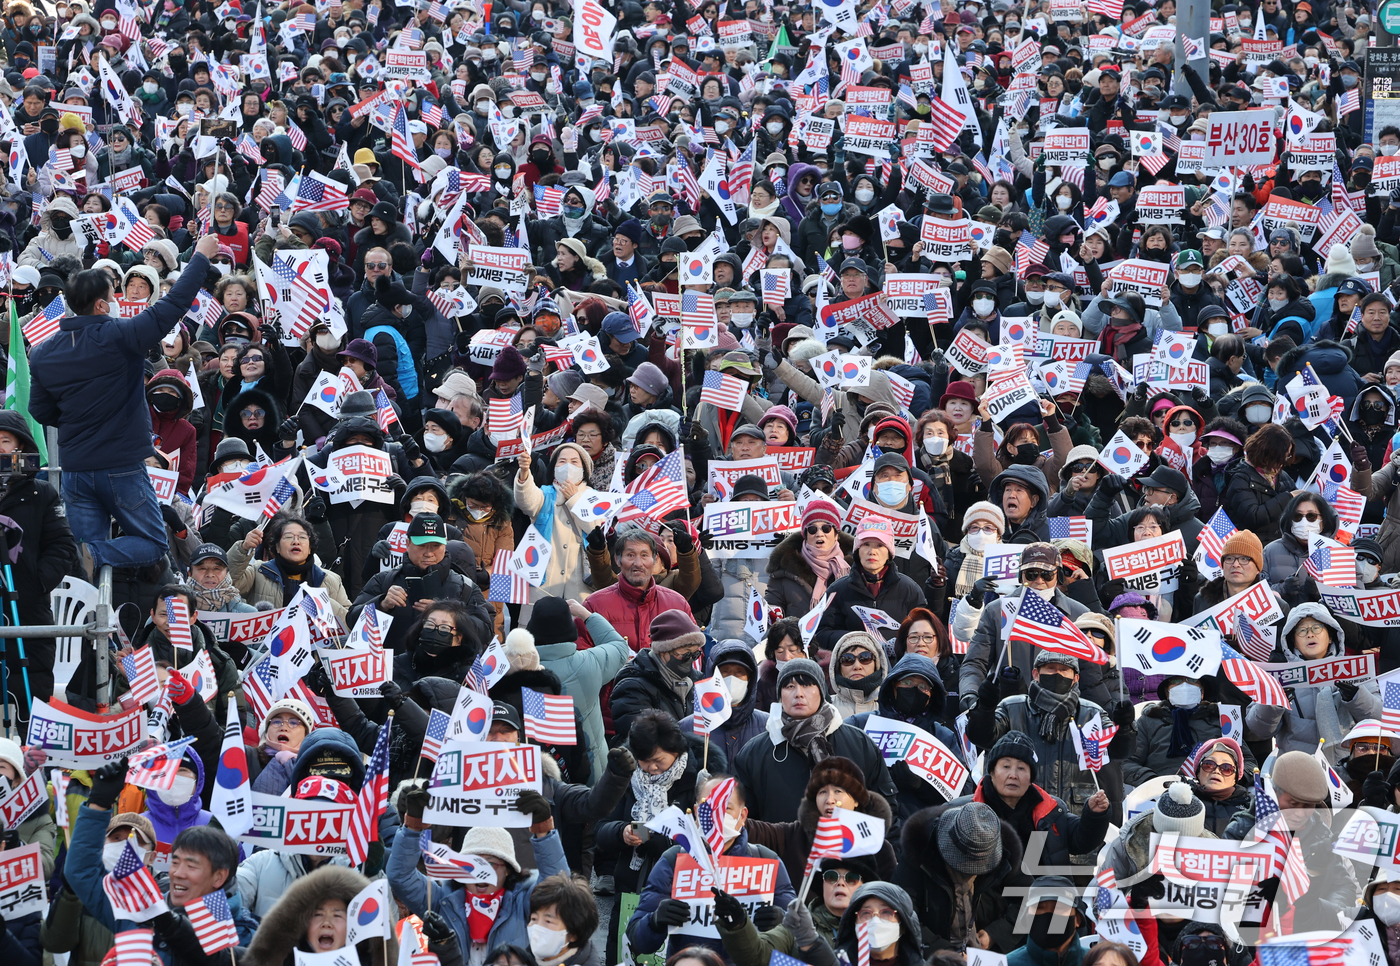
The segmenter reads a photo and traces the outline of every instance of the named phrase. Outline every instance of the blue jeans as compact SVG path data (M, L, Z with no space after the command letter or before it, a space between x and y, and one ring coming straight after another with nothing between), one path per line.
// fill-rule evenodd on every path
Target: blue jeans
M68 522L75 539L88 545L94 564L94 578L102 566L139 567L156 563L167 552L166 530L159 503L143 462L135 462L125 466L108 470L80 472L62 471L62 488ZM111 521L114 517L124 535L111 538Z

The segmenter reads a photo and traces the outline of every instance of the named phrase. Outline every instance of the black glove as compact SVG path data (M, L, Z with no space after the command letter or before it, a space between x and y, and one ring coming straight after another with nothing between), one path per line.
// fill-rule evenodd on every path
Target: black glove
M386 485L393 490L396 494L401 495L407 487L406 483L400 475L396 474L390 474L385 480Z
M1358 443L1351 446L1349 454L1350 459L1356 469L1363 471L1369 470L1371 466L1368 453L1365 447Z
M977 694L977 704L985 706L995 708L1000 701L1001 697L1000 689L995 676L988 676L979 687Z
M321 697L326 697L333 689L327 673L322 663L318 660L313 663L305 678L308 687L316 694Z
M1208 402L1210 397L1202 387L1198 386L1191 386L1191 395L1193 400L1200 404Z
M841 409L834 409L830 423L829 436L839 439L842 437L842 431L845 420L844 414Z
M653 927L659 930L672 926L679 926L688 922L690 917L690 907L686 902L665 897L651 916Z
M391 710L397 712L408 698L401 687L393 681L386 681L380 685L380 693Z
M1362 786L1363 799L1362 804L1380 808L1387 808L1392 802L1392 793L1384 772L1377 770L1369 773L1364 780Z
M1164 875L1159 873L1141 881L1131 887L1129 893L1129 905L1134 908L1146 908L1150 899L1160 899L1165 897Z
M680 440L686 440L690 438L693 430L694 425L693 420L684 420L679 425L677 438Z
M177 539L183 539L187 532L188 528L186 524L172 505L166 504L161 506L161 512L163 520Z
M1020 668L1013 666L1002 667L1000 674L1000 686L1002 695L1007 696L1026 693L1026 683Z
M1146 382L1142 382L1135 387L1133 395L1140 402L1145 402L1147 397L1148 390L1148 386Z
M927 361L933 364L935 369L944 368L948 367L945 354L941 349L934 348L930 352Z
M444 943L455 938L455 932L452 927L441 914L435 911L429 911L421 917L423 933L431 943Z
M308 521L315 523L324 521L326 519L327 507L326 501L318 494L308 499L304 504L305 515Z
M424 810L429 802L429 793L426 787L427 783L425 779L422 783L415 782L403 791L400 796L399 805L404 815L421 821Z
M532 824L539 824L549 820L552 814L552 805L541 793L529 789L521 791L515 805L516 810L531 816Z
M761 931L767 931L781 925L783 921L783 910L772 904L766 902L757 906L753 914L753 920L756 927Z
M1118 703L1113 707L1111 716L1114 723L1120 728L1125 728L1134 724L1136 720L1135 708L1133 703L1125 700Z
M695 546L694 541L687 528L681 524L675 524L670 527L677 550L681 553L689 553L693 551Z
M123 756L116 761L107 764L98 769L92 776L92 786L88 798L88 804L101 809L110 809L116 801L126 784L127 764L127 757Z
M1358 691L1358 686L1354 683L1343 681L1338 681L1336 685L1337 690L1344 700L1348 702L1354 700Z
M984 577L976 581L970 591L965 595L965 599L969 606L975 608L982 608L987 592L995 588L996 578Z
M716 921L728 931L736 931L742 928L748 921L748 915L745 906L737 898L723 890L716 888L712 889L714 897Z
M618 746L609 750L607 756L607 767L610 772L620 777L629 777L636 769L637 765L634 757L626 746Z
M713 545L713 535L706 529L699 530L700 543L703 548L707 549L712 549Z
M422 451L415 440L410 436L405 434L400 436L397 440L402 448L405 456L411 463L423 459Z
M606 548L606 543L603 532L604 527L600 526L591 530L586 534L585 541L587 550L596 554L601 554Z

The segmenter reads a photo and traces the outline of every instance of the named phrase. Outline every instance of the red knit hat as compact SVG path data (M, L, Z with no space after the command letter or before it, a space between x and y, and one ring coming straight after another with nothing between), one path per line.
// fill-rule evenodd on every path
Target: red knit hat
M811 523L828 523L839 530L841 512L835 503L830 500L818 497L811 500L802 515L801 526L804 531Z

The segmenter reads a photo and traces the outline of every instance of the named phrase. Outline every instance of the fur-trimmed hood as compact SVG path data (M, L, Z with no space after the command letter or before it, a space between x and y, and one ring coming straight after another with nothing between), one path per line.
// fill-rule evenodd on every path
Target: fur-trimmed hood
M815 586L816 579L814 573L801 552L804 539L803 532L799 531L784 538L772 551L766 566L766 572L771 579L782 577L790 577L802 583L809 589ZM849 559L854 547L854 536L838 530L838 541L844 556Z
M353 869L326 864L292 883L277 903L263 919L247 951L245 966L282 966L293 961L295 948L302 944L312 915L321 902L337 898L348 904L371 881ZM398 959L397 941L393 938L384 939L364 939L358 946L360 962L368 966L392 966Z

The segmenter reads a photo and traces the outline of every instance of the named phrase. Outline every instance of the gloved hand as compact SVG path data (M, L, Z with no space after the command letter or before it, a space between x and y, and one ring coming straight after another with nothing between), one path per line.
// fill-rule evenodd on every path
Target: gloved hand
M380 692L390 709L396 712L408 698L401 687L395 681L386 681L380 685Z
M431 943L444 943L455 938L455 932L452 927L442 915L435 911L429 911L421 917L423 933Z
M699 529L700 545L707 550L713 548L713 535L706 529Z
M325 521L326 517L327 507L326 501L318 493L306 501L305 506L305 514L308 521L313 523Z
M1105 475L1101 476L1099 486L1104 489L1108 494L1116 494L1122 491L1126 485L1126 480L1116 474L1109 473Z
M811 913L799 898L794 898L788 906L782 920L783 924L793 933L796 945L800 949L807 949L815 943L818 937Z
M1364 780L1362 787L1363 799L1362 804L1385 809L1393 803L1393 797L1384 772L1377 770L1369 773Z
M1149 899L1159 899L1165 897L1164 875L1159 873L1141 881L1131 887L1129 893L1129 905L1134 908L1147 908Z
M128 767L127 757L124 756L103 766L93 773L91 790L88 797L88 804L100 809L110 809L117 799L125 786Z
M319 660L314 662L305 677L306 684L314 693L321 697L325 697L333 691L333 687L323 664Z
M1111 716L1113 721L1118 727L1123 728L1134 724L1136 719L1135 707L1133 703L1125 700L1118 703L1113 707Z
M695 546L694 541L688 529L682 524L678 523L670 526L676 548L681 553L689 553L693 551Z
M995 676L988 676L979 687L977 694L977 704L995 708L1001 699L1001 691Z
M969 607L982 608L987 592L995 588L995 578L989 577L983 577L976 581L971 590L964 596Z
M959 695L959 710L963 712L969 712L975 708L978 704L979 700L977 693L968 693Z
M1204 404L1209 401L1209 396L1203 388L1198 386L1192 386L1190 391L1192 399L1199 404Z
M177 668L171 667L168 673L167 688L174 704L183 705L200 695L194 687L181 673Z
M1134 398L1141 402L1145 402L1148 394L1148 386L1146 382L1141 382L1135 388L1133 394Z
M653 927L661 931L672 926L679 926L685 924L690 919L690 909L688 904L684 901L668 898L664 898L651 916Z
M839 439L841 438L845 420L844 413L840 408L834 410L831 418L829 436Z
M587 550L596 554L601 554L606 548L606 542L603 533L604 527L598 526L586 533L585 542Z
M31 774L38 768L43 766L47 760L47 755L45 749L39 746L26 746L24 749L24 761L26 776Z
M762 903L754 910L753 920L756 927L761 931L767 931L775 928L783 923L784 911L770 903Z
M390 474L385 480L385 484L396 493L396 498L401 496L408 486L400 475L396 474Z
M999 682L1002 695L1007 696L1026 693L1026 686L1025 679L1020 668L1014 666L1002 667L999 677Z
M411 462L416 462L423 458L422 450L412 436L403 433L397 440L403 450L405 457Z
M298 416L290 416L281 423L278 432L279 439L291 441L295 440L300 427Z
M515 806L516 810L531 816L532 824L538 824L548 821L552 815L552 805L541 793L528 789L520 793Z
M620 777L629 777L636 769L637 765L634 757L626 746L618 746L609 750L607 756L607 767L610 772Z
M404 815L421 821L424 810L429 802L429 796L426 779L411 785L401 793L399 803Z
M177 539L184 539L187 534L188 526L172 505L167 504L160 507L163 520Z
M941 349L935 348L930 351L927 360L928 362L932 363L935 369L944 368L948 367L945 353Z
M716 888L712 890L714 895L716 920L728 931L736 931L742 928L748 921L747 909L736 897L721 889Z
M1340 681L1336 683L1337 692L1342 696L1343 700L1349 702L1354 700L1358 691L1357 685L1350 682Z
M1358 443L1352 445L1349 452L1349 457L1355 469L1363 471L1367 471L1371 469L1371 465L1368 453L1365 447Z

